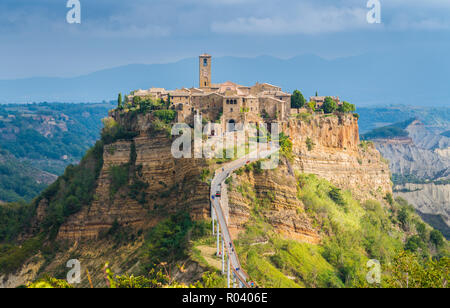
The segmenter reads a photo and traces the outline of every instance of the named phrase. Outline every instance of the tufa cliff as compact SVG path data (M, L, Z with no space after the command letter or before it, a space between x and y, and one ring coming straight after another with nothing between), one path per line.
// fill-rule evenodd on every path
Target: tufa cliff
M203 169L208 167L205 160L197 159L174 159L171 153L172 139L163 131L159 131L152 127L153 120L150 114L142 115L132 115L113 113L112 115L119 125L129 132L133 132L134 137L129 140L118 140L104 146L103 159L103 166L98 179L92 203L68 219L59 230L58 239L68 239L72 240L88 238L97 238L103 231L107 231L114 223L137 230L147 229L153 226L163 218L178 211L188 211L194 220L203 219L209 216L209 186L200 181L200 175Z
M148 229L170 214L182 210L188 212L194 220L209 218L209 185L200 179L205 169L210 174L221 165L207 159L176 159L171 156L171 140L166 131L161 131L152 126L153 120L149 114L126 114L112 113L111 115L120 127L133 134L105 145L103 152L103 165L98 178L91 203L67 219L60 228L57 237L61 240L95 239L108 230L115 224L137 230ZM293 145L293 160L283 159L278 169L264 174L253 174L239 180L246 182L254 188L257 194L274 196L271 222L283 233L292 238L307 242L316 243L320 241L318 234L304 215L296 215L298 209L301 205L296 196L297 191L295 173L313 173L328 180L341 189L351 190L358 199L383 198L391 189L390 175L388 167L376 150L369 145L360 145L359 140L357 119L352 116L335 116L311 115L304 119L292 119L283 125L284 132L291 137ZM230 193L230 228L236 236L244 223L249 212L243 197ZM38 211L42 217L46 202L45 198L40 204Z
M304 242L315 244L320 242L320 231L308 217L305 213L305 207L297 197L297 175L303 173L314 174L329 181L343 190L350 190L355 197L361 200L376 199L380 200L392 191L389 168L377 150L370 144L360 144L359 139L357 119L352 116L329 116L318 115L309 117L305 120L291 120L283 129L291 138L293 144L292 151L292 159L282 158L280 165L275 171L243 172L233 175L233 188L228 192L229 204L229 228L235 237L243 230L251 215L251 199L266 199L270 206L264 214L267 219L275 228L278 232L286 237ZM254 192L256 196L249 196L248 191Z

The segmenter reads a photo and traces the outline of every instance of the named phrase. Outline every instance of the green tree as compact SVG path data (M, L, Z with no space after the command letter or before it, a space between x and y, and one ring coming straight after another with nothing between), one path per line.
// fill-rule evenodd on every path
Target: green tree
M303 108L306 103L306 101L303 95L299 90L295 90L293 93L291 100L291 107L294 108Z
M384 199L389 203L389 205L393 206L394 202L394 200L392 194L393 193L387 193Z
M313 112L316 111L316 103L314 101L310 101L308 104L308 106Z
M325 113L330 114L336 111L338 107L336 102L330 97L326 97L322 109L323 109Z
M407 241L405 245L405 250L411 251L412 252L416 252L422 245L422 243L419 237L420 236L414 236L410 237Z
M122 108L122 93L119 93L118 96L118 107L119 109Z
M444 239L443 236L441 232L437 230L434 230L430 232L430 240L436 247L437 248L441 247L444 243Z
M339 189L335 187L333 187L329 192L329 197L337 204L342 206L345 205L345 201L343 197L341 189Z
M134 96L133 99L133 103L136 107L142 100L142 98L138 96Z
M171 98L170 94L168 94L167 102L167 106L166 106L168 110L170 108L171 102Z
M344 100L343 104L338 107L338 111L344 113L348 113L355 112L356 110L356 108L354 104L351 104L345 101Z

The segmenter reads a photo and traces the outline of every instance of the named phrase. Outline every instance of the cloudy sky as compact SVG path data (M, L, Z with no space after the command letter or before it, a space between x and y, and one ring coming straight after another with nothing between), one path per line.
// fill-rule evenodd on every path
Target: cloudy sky
M70 24L66 23L67 0L0 0L0 79L20 78L38 76L74 76L117 66L134 63L161 63L170 62L207 52L217 56L242 56L249 57L268 55L284 58L305 54L314 54L327 58L343 57L374 52L404 52L428 49L450 50L450 0L381 0L382 24L369 24L366 19L368 0L80 0L82 9L81 24Z

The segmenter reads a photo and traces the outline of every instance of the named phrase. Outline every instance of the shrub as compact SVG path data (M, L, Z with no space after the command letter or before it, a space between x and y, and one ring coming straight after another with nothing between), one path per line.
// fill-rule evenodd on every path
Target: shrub
M111 196L114 196L120 189L121 188L127 185L129 180L129 166L127 163L126 165L112 166L110 169L110 179L111 177L110 192Z
M181 259L187 257L187 249L190 245L187 238L189 234L191 240L195 240L206 235L209 229L207 224L203 222L193 222L188 213L181 212L171 216L165 220L162 221L152 229L149 232L146 237L146 243L147 249L145 254L147 263L146 266L147 270L162 262L170 263Z
M315 145L315 144L309 136L306 140L306 144L308 151L312 151L314 149Z
M338 107L338 111L344 113L350 113L356 111L356 108L354 104L351 104L345 101Z
M292 141L289 138L289 136L287 136L283 133L281 133L279 137L279 139L281 151L280 151L282 155L289 159L293 159L292 149L293 145Z
M168 124L174 121L176 116L176 112L173 110L158 110L154 112L155 117L159 118L162 121L167 124Z
M443 246L444 242L444 238L441 232L437 230L432 230L430 234L430 241L434 244L436 248Z
M345 205L345 201L343 197L341 189L340 189L333 187L328 194L331 199L337 204L343 206Z
M423 243L420 238L416 235L409 238L408 239L405 245L405 250L411 251L412 252L416 252L423 244Z
M201 171L200 178L202 182L204 182L210 177L211 173L209 169L204 169Z
M392 194L393 193L387 193L384 199L386 200L386 203L387 201L389 205L393 206L394 202L394 200Z
M103 119L104 127L101 134L101 138L102 142L106 145L114 143L116 141L121 139L126 140L131 140L136 137L139 133L132 131L128 131L123 127L118 124L114 119L110 118L105 118L107 119Z

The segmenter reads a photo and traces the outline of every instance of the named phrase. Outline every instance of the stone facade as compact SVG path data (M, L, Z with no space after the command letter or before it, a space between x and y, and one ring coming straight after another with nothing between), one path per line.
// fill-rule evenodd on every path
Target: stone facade
M135 96L139 96L145 98L162 99L166 101L170 99L172 106L177 112L177 122L183 123L193 124L194 119L194 115L201 115L207 121L221 123L223 131L228 131L233 123L235 128L245 123L254 124L280 122L286 122L289 120L291 104L291 95L282 91L280 87L265 83L257 83L253 86L243 86L229 81L218 84L211 84L212 77L211 73L212 65L212 56L205 54L199 57L199 87L187 89L167 90L159 88L152 88L148 90L138 90L128 97L129 102Z

